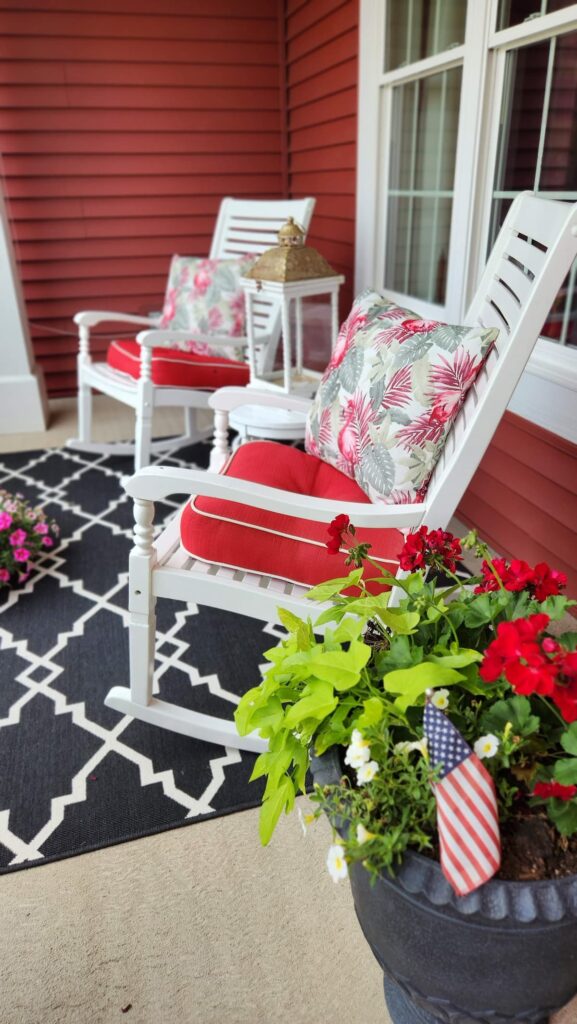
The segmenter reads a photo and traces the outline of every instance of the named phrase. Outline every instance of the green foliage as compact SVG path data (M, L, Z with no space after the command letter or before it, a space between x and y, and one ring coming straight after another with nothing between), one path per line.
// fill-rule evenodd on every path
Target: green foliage
M396 581L367 558L367 545L359 544L349 553L349 563L360 563L349 574L311 589L308 599L325 605L319 616L305 620L281 608L278 615L288 634L265 654L268 665L259 684L243 695L234 717L241 736L256 730L269 742L269 750L257 759L252 778L267 778L260 819L260 839L267 844L282 813L292 810L297 792L304 792L312 751L321 754L332 747L348 748L347 767L339 785L317 790L313 798L332 820L347 820L351 827L343 839L347 860L360 860L370 871L393 870L407 848L436 849L435 778L423 741L423 709L427 693L434 690L447 714L472 748L482 736L495 748L484 762L495 781L502 822L515 813L520 801L544 803L552 821L564 836L577 832L577 798L532 798L535 781L577 785L577 722L568 725L552 702L533 691L528 697L515 692L505 675L488 684L480 677L479 668L488 645L494 640L500 623L545 612L553 620L561 618L572 602L557 594L539 603L529 590L513 591L503 588L475 594L475 578L466 587L456 577L442 589L418 570ZM577 632L566 632L557 639L566 652L577 649ZM383 590L375 594L367 582L382 578ZM467 546L480 548L472 534ZM388 586L397 587L394 605ZM359 768L370 766L366 779Z

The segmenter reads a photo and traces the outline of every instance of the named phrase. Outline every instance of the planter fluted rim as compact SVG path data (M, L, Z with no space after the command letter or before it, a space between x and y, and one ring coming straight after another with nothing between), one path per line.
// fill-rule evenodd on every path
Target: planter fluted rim
M433 906L450 907L459 915L496 922L502 921L504 927L518 923L541 925L577 918L577 874L560 878L531 881L509 881L493 879L485 883L473 892L463 897L456 895L443 874L439 862L409 849L405 854L393 878L385 873L381 875L382 881L397 884L406 892L421 897ZM333 747L319 757L312 756L311 769L315 782L322 786L337 784L342 776L339 748ZM340 832L345 828L342 824L335 822Z

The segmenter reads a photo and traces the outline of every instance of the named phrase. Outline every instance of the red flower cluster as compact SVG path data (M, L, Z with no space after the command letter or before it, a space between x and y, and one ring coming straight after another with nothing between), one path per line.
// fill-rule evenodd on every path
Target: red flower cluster
M523 695L539 694L552 699L567 722L577 721L577 652L570 653L551 637L541 636L551 620L546 614L541 613L522 619L500 623L497 627L497 638L488 646L479 669L480 677L486 682L494 682L503 674L516 693Z
M568 582L565 574L556 570L552 570L546 563L539 563L533 569L524 560L514 559L509 563L503 558L496 558L493 562L493 566L505 589L509 591L519 591L527 589L540 601L544 601L548 596L559 594ZM482 583L475 588L475 593L500 590L500 585L491 566L484 560L481 571L484 578Z
M343 534L348 531L350 524L350 518L345 514L339 514L328 526L329 539L326 543L327 551L332 554L338 554L343 542Z
M409 534L399 556L399 563L402 570L411 571L432 565L443 566L453 573L456 568L456 561L462 554L460 541L450 533L439 529L429 531L426 526L421 526L418 530Z
M546 799L555 798L567 801L573 798L577 793L577 785L564 785L554 781L552 782L540 782L536 783L532 795L537 797L541 797Z

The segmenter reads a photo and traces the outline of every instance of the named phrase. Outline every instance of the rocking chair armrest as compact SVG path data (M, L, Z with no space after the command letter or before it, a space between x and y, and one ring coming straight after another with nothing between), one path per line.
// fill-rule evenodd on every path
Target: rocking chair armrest
M337 515L343 513L348 515L356 527L379 528L409 528L421 524L425 510L425 504L389 506L382 504L338 501L308 496L201 470L183 469L159 466L152 466L141 470L124 482L125 489L131 497L154 502L173 494L185 494L215 497L246 505L250 505L277 513L328 523Z
M248 387L235 387L231 386L221 388L214 392L208 400L209 406L217 412L229 412L236 408L249 405L265 406L307 414L312 404L312 399L297 395Z
M171 342L193 341L208 345L213 348L226 347L238 347L243 348L248 346L248 338L242 336L210 335L202 334L192 330L188 330L165 328L157 328L151 330L143 331L138 334L136 339L139 344L150 348L158 346L170 346Z
M103 322L112 322L125 323L133 325L154 327L158 321L151 317L147 317L112 311L99 311L89 310L79 312L73 317L74 321L78 326L91 327Z

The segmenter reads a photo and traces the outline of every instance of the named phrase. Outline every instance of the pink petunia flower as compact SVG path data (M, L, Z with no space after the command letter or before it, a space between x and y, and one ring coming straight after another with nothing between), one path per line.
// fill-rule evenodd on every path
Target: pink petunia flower
M19 547L14 550L13 553L14 560L18 562L27 562L30 557L30 552L27 548Z
M22 546L27 539L27 535L26 531L22 529L18 529L11 534L9 538L10 543L12 547L18 548Z
M0 512L0 530L5 530L9 529L12 524L13 520L11 515L6 512Z
M41 535L46 535L49 531L49 526L44 522L39 522L34 528L34 533Z
M50 537L46 536L45 535L42 539L42 545L47 548L51 548L54 544L54 542Z
M0 568L0 583L8 582L10 578L10 573L7 569L3 568Z

